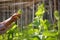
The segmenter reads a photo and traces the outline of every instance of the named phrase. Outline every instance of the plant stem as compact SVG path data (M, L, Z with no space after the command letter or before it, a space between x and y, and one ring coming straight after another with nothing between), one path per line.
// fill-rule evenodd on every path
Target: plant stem
M58 24L58 40L60 40L60 17L57 24Z

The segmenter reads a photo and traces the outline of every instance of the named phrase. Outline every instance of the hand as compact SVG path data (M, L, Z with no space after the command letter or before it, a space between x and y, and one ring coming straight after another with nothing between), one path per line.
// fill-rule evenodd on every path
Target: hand
M16 20L19 19L21 14L15 13L12 15L12 19Z
M22 15L22 10L19 9L16 14L15 12L12 16L13 19L16 19L20 18L21 13Z

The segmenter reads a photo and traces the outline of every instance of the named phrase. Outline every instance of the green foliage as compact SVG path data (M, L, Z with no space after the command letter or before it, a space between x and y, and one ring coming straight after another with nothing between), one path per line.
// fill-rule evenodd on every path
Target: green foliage
M34 14L37 16L43 16L43 15L45 12L44 4L40 4L42 5L38 6L38 9L36 13Z
M59 34L57 32L45 31L43 33L44 36L55 36Z
M60 16L58 11L56 10L54 13L55 18L56 18L58 21Z
M22 10L20 8L17 13L20 14L22 14Z
M16 27L17 29L17 24L16 26L15 22L12 23L12 28L11 29L7 31L7 33L11 33L15 32Z
M50 37L45 40L58 40L56 38Z
M35 36L30 40L39 40L41 39L37 36Z
M54 17L55 17L57 21L58 31L58 40L60 40L60 16L59 11L56 10L54 13Z
M17 26L18 25L14 24L13 28L8 31L8 40L10 39L11 40L57 40L58 31L55 29L55 26L58 26L56 24L52 24L48 21L50 20L45 19L47 20L43 20L43 16L46 10L45 9L44 4L40 4L42 5L38 6L38 8L35 14L37 16L35 17L33 22L26 27L28 28L23 28L23 30L21 31L19 31ZM58 11L56 11L55 10L54 15L56 19L60 17L59 16L58 13L57 15ZM20 13L20 10L17 12ZM14 36L17 36L15 37L13 37L13 36L14 33ZM53 25L53 26L52 27L52 25ZM21 29L20 28L20 30L21 30Z

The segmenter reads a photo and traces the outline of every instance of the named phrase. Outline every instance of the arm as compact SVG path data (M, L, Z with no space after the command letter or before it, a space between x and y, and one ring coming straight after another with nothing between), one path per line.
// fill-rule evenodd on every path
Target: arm
M16 13L14 13L11 17L4 21L0 23L4 24L7 28L9 25L11 25L11 23L17 20L20 16L20 14Z
M11 23L12 23L17 20L20 16L20 14L16 13L14 13L11 17L4 21L0 23L0 34L2 34L6 32L11 26L10 27Z

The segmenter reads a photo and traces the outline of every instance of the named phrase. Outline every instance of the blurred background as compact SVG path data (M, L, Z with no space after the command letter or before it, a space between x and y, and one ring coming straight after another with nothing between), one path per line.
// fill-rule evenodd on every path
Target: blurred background
M2 35L0 35L0 40L58 40L57 37L55 37L56 35L54 37L47 37L47 39L40 39L42 36L40 35L40 37L37 36L34 36L37 37L35 39L31 39L35 37L30 36L30 34L27 34L28 31L27 30L29 29L27 26L28 25L33 22L35 17L36 17L35 12L36 12L39 5L41 5L43 2L45 6L44 7L45 7L45 9L47 9L46 12L43 14L43 19L47 19L51 24L54 24L57 20L54 18L54 12L56 10L60 11L60 0L0 0L0 22L4 21L5 20L8 19L13 13L17 12L17 10L21 9L23 11L23 14L22 14L20 19L16 21L16 24L13 25L18 25L18 27L9 30L8 32ZM33 31L30 29L30 33ZM58 30L58 27L55 27ZM35 27L32 27L34 29ZM37 29L36 31L38 31ZM56 38L56 39L53 39ZM47 24L48 25L48 24ZM51 29L52 29L52 28ZM54 29L55 30L55 29ZM40 32L39 32L40 33ZM48 33L49 34L49 33ZM29 36L28 35L29 35ZM30 38L31 37L31 38Z

